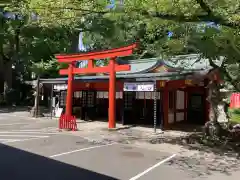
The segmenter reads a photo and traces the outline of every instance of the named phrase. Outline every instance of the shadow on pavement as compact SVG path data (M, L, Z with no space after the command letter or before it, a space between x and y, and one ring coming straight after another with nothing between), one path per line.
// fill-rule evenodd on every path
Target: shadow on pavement
M0 179L3 180L73 180L77 179L86 180L118 180L115 178L111 177L91 171L81 168L60 162L49 158L38 155L25 151L18 149L2 144L0 144Z

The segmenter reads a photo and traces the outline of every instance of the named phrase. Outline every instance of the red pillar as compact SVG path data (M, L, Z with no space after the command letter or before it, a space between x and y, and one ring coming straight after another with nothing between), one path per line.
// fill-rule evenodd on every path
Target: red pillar
M184 90L184 121L187 121L187 104L188 96L187 98L188 94L186 87Z
M169 91L167 87L166 86L163 90L163 111L164 119L163 117L164 123L164 129L168 129L169 127L168 117L169 111Z
M178 122L177 121L176 117L177 119L177 111L176 113L177 109L176 105L177 97L177 92L175 89L173 92L173 100L174 98L173 102L174 101L173 103L174 107L173 105L174 117L174 123Z
M116 85L116 80L115 63L115 59L113 58L114 59L110 59L109 65L110 69L109 86L109 112L108 127L109 129L117 127L116 126L115 118L116 116Z
M64 114L68 115L72 115L72 103L73 87L72 89L73 85L73 65L71 64L69 64L68 71L68 86L67 90L66 105L66 113Z

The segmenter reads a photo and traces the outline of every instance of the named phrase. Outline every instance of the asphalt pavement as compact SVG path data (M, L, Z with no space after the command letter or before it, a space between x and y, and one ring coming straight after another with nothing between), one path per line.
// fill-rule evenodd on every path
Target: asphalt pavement
M97 142L89 141L88 137L75 136L70 133L64 132L59 132L57 126L57 121L48 119L42 120L14 116L0 115L0 180L73 180L77 179L86 180L148 180L171 179L184 180L193 179L184 171L179 169L172 165L179 155L170 152L164 152L156 151L144 148L136 147L130 144L123 144L115 142Z

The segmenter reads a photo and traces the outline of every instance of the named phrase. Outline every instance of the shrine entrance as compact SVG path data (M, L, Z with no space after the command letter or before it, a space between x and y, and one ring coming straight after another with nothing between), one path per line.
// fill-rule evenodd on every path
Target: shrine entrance
M203 94L199 93L191 93L190 95L189 93L188 106L188 113L187 122L191 124L196 124L203 125L205 123L205 119L204 108L205 110L204 102L204 98Z
M132 92L130 91L128 92L124 92L123 95L123 118L122 120L123 124L136 124L137 119L136 114L137 116L136 101L136 92Z
M151 82L133 82L129 83L125 83L124 85L123 100L123 124L130 124L151 125L160 125L162 121L163 117L163 112L162 103L161 92L157 90L155 83Z
M92 90L86 90L82 91L81 105L81 109L80 118L84 120L94 120L96 117L96 91Z
M98 91L97 94L97 100L96 104L97 108L97 113L98 119L103 119L103 120L108 118L108 106L109 108L108 100L109 102L108 97L108 91Z
M97 91L96 94L96 115L98 120L104 120L108 119L108 115L109 99L109 95L108 91ZM121 90L120 92L116 92L116 107L117 111L116 112L116 122L121 122L122 110L121 112L122 106L122 98L123 94Z
M68 69L61 69L59 73L62 75L68 75L68 82L66 102L66 109L65 116L72 116L73 86L74 74L84 74L105 73L109 73L109 86L108 105L109 103L108 110L108 116L109 128L116 128L116 72L123 71L130 71L130 65L118 65L116 62L116 58L120 56L128 56L132 54L134 49L135 49L137 45L136 43L129 46L108 50L97 52L92 52L79 54L65 55L57 55L55 56L59 63L68 63ZM82 98L82 102L81 102L83 110L81 115L84 119L91 114L97 110L95 106L96 102L96 95L90 91L83 91ZM94 61L99 59L109 59L109 65L101 67L96 67ZM88 64L86 68L78 68L75 66L77 61L84 61L88 59Z
M126 124L132 124L149 125L153 125L154 119L154 104L155 92L128 92L124 92L124 96L123 102L124 100L123 111L123 123ZM163 112L162 103L161 92L156 92L157 93L156 106L156 121L157 125L160 125L161 121L163 118Z

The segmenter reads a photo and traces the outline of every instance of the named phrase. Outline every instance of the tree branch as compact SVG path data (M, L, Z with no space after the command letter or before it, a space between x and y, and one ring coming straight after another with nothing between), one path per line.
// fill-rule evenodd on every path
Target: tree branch
M230 39L230 44L231 46L235 51L238 55L239 57L240 55L240 51L237 46L236 46L234 42L235 40L235 36L233 36L233 39ZM240 60L236 61L239 63L240 63Z
M157 12L152 12L142 11L141 14L145 16L152 17L160 18L161 19L166 20L170 20L182 23L183 22L193 22L197 23L202 22L214 22L214 23L222 25L227 27L234 28L240 28L240 23L236 22L229 22L229 21L217 16L209 16L208 14L206 15L194 15L190 17L189 16L181 15L170 14Z
M207 12L208 15L213 15L213 13L209 6L208 5L208 4L203 1L205 0L196 0L196 1L205 12Z
M211 58L207 58L209 59L209 62L210 66L211 66L215 69L221 68L219 66L215 64Z
M221 72L219 73L223 73L226 78L235 89L235 90L240 91L240 88L238 87L238 83L239 81L238 80L234 80L231 76L227 71L225 67L223 67L223 63L220 67L218 66L213 62L211 58L209 58L209 62L211 66L215 69L217 69Z
M136 12L141 12L143 16L144 15L146 16L160 18L166 20L170 20L180 22L210 22L208 21L218 24L232 28L238 28L240 27L240 23L236 21L237 22L231 22L223 17L219 16L220 15L215 15L207 3L202 0L195 0L206 13L197 15L189 16L173 14L157 12L153 12L143 11L136 10Z
M30 9L34 10L47 10L45 9L50 10L68 10L79 11L91 13L101 14L105 14L109 12L107 11L97 11L80 8L66 7L55 7L41 6L43 7L33 8Z
M226 70L226 69L221 67L220 70L231 84L235 89L235 91L236 89L239 93L240 89L238 86L239 81L238 80L234 80L231 76Z

